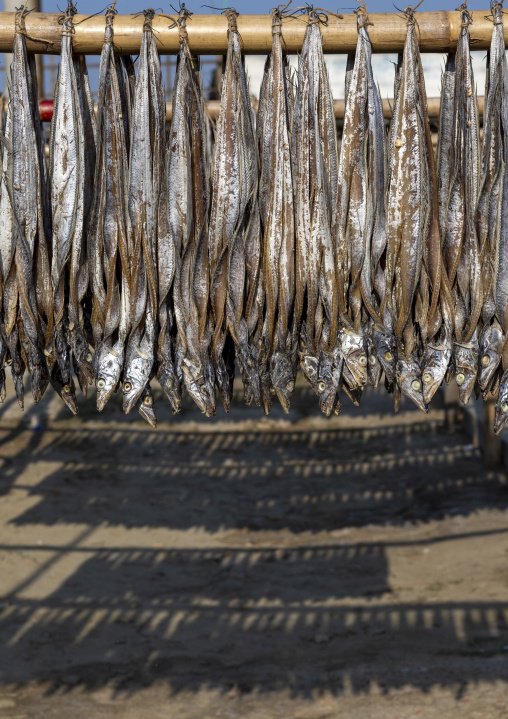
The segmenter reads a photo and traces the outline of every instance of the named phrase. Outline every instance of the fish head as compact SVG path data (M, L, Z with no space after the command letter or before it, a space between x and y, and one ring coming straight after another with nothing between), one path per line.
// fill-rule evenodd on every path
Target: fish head
M270 391L277 396L285 413L289 413L292 394L295 387L296 373L296 369L292 361L291 354L284 351L275 351L271 359L271 371L270 373L272 385Z
M93 367L93 354L90 348L83 332L80 328L73 326L73 329L69 329L68 334L68 342L70 346L76 362L79 366L80 371L84 379L87 384L92 384L94 378Z
M124 372L123 385L123 409L126 414L130 412L140 397L149 379L152 362L150 358L135 353L128 362Z
M11 373L17 399L20 409L24 411L24 366L20 363L13 360L11 366Z
M508 421L508 370L504 372L504 373L501 379L496 407L495 411L494 430L496 434L499 434L506 425Z
M501 327L498 322L495 320L488 325L484 326L480 336L479 345L479 374L478 381L480 388L485 392L501 360L504 338Z
M259 364L258 362L260 383L261 402L265 414L268 415L273 407L275 392L273 388L269 364L264 354L260 352Z
M459 399L463 404L467 404L474 388L478 370L478 365L479 349L478 342L461 343L455 342L453 346L455 373L455 379L457 383L459 391Z
M368 359L364 336L358 333L344 329L341 333L341 349L345 364L354 379L356 386L363 387L367 383L368 375Z
M254 401L257 406L260 406L261 400L261 393L260 382L257 359L255 355L256 351L251 351L251 348L242 346L237 347L236 357L242 378L244 389L244 395L246 404L250 405Z
M342 371L343 359L339 348L332 352L321 352L318 365L317 387L319 398L320 408L323 414L328 417L334 411L336 411L337 401L337 393ZM338 402L339 406L338 410L340 413L340 402Z
M215 382L223 403L224 408L226 412L229 412L230 405L233 393L233 379L229 368L222 354L215 363L214 370L215 368ZM213 413L215 413L215 392L214 395L214 408Z
M146 385L137 403L138 412L149 425L155 429L157 426L157 420L154 409L153 396L149 385Z
M117 387L119 382L123 364L123 344L117 343L112 347L108 347L104 345L97 349L95 357L95 365L96 387L97 391L96 398L96 405L99 412L102 412L106 404Z
M397 354L396 345L396 340L394 335L387 332L384 329L374 325L372 331L372 339L377 357L385 374L386 378L390 384L394 384L396 373Z
M451 338L443 336L442 341L435 343L429 343L425 349L422 366L423 399L425 404L429 403L445 377L451 358Z
M56 384L52 382L53 385L63 401L74 415L78 415L78 407L76 395L76 390L74 380L71 378L69 382L65 384L58 380L57 380Z
M31 376L31 389L34 402L37 405L44 395L49 383L49 378L46 365L42 361L32 369Z
M421 409L427 413L427 408L425 404L423 396L421 370L417 359L414 354L410 354L409 358L400 355L397 360L396 371L396 379L399 386L403 393L408 397Z
M315 392L318 393L318 370L319 362L318 357L308 352L300 352L300 366L305 377Z
M367 369L368 381L373 387L377 387L381 378L383 369L377 355L373 340L371 336L366 336L365 341L366 345L368 362Z
M183 377L186 388L192 398L203 414L209 417L215 413L215 393L213 375L210 362L194 362L190 357L184 357L182 363Z
M178 375L177 370L172 361L164 361L159 364L158 373L158 379L161 387L165 395L171 404L172 412L175 414L181 410L182 388L182 377Z

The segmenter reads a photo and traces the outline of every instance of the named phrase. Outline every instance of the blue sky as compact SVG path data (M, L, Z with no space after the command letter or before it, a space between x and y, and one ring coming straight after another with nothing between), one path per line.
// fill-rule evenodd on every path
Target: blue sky
M269 13L274 4L274 0L257 0L253 2L249 0L231 0L235 8L241 13L253 14L258 13ZM105 0L75 0L80 13L94 13L102 10L105 6ZM439 0L425 0L420 7L420 11L447 10L453 10L459 3L444 3ZM120 13L132 13L149 6L143 4L137 0L117 0L117 7ZM385 0L369 0L368 7L370 12L393 12L393 4ZM65 0L42 0L42 9L46 12L57 12L59 4L61 9L65 4ZM201 7L201 2L194 2L187 0L187 6L194 13L211 13L214 11ZM488 2L477 0L470 0L468 4L469 10L482 9L488 8ZM219 7L226 7L227 3L223 0L215 3L211 0L208 4L215 4ZM165 12L169 11L169 3L165 2L162 6ZM329 9L336 12L340 7L330 4ZM350 2L350 6L355 6L355 2ZM304 4L300 2L295 2L295 5ZM346 12L350 11L345 8L340 8ZM406 3L401 3L402 8ZM151 0L153 4L156 0ZM318 1L318 5L323 4Z

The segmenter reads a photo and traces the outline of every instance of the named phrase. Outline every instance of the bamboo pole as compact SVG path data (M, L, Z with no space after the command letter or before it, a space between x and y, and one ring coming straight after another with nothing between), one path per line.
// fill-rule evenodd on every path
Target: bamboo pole
M429 118L438 118L439 116L441 102L439 96L427 99L428 113ZM212 120L218 118L220 107L220 101L209 101L205 103L207 113ZM334 105L335 117L340 120L344 118L345 108L345 100L334 100ZM385 119L391 119L392 111L394 100L386 100L382 100L383 112ZM478 96L479 115L483 115L484 103L484 96ZM172 105L168 102L166 105L166 116L167 120L171 120L172 116ZM257 112L257 102L253 100L252 104L255 111Z
M460 29L460 12L452 11L417 12L420 48L421 52L444 52L455 49ZM227 18L223 15L192 15L187 24L190 51L202 55L225 54L227 47ZM374 52L400 52L403 48L407 22L400 13L369 14L369 34ZM37 53L60 53L61 27L58 22L59 14L33 13L26 18L27 35L46 41L38 42L27 39L28 50ZM356 14L345 14L339 17L329 15L328 26L321 26L325 53L347 53L355 50L357 39ZM270 51L272 40L271 15L240 15L237 21L245 54L265 54ZM105 20L103 15L88 18L84 15L76 15L73 45L77 53L100 54L103 45ZM143 16L117 15L114 21L114 41L119 53L134 54L139 51L143 24ZM159 14L152 21L160 54L175 54L179 48L177 28L169 29L173 19ZM472 48L482 50L489 48L493 25L486 17L490 10L473 11L473 23L470 28ZM301 49L307 22L304 16L283 19L284 47L288 53L296 53ZM2 12L0 16L0 52L7 52L12 49L14 33L14 13ZM508 22L504 27L505 41L508 41Z
M43 100L38 103L42 121L51 121L53 113L53 100ZM435 97L433 98L428 98L428 117L434 119L439 117L440 103L440 98ZM213 100L205 103L206 111L211 120L216 120L219 115L220 109L220 101ZM344 100L335 100L334 105L335 117L339 120L344 119L345 105ZM394 103L394 100L382 100L383 110L385 119L391 119L391 109ZM166 102L166 120L171 122L172 116L172 102ZM483 115L484 101L484 96L478 97L479 112L480 116ZM255 112L257 112L259 102L252 100L252 106Z

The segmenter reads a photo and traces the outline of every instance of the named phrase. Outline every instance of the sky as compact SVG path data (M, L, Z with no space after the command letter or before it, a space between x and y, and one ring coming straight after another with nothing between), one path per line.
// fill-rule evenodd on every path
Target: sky
M274 0L257 0L253 2L249 0L230 0L238 12L247 14L268 13L274 6ZM103 10L105 6L105 0L75 0L79 13L94 13ZM460 3L445 3L441 0L425 0L419 9L423 11L452 10ZM117 9L124 14L137 12L147 6L136 0L117 0ZM391 1L381 0L369 0L368 5L369 12L394 12L394 7ZM56 12L65 5L65 0L41 0L43 12ZM200 2L194 2L187 0L186 5L193 12L197 14L213 13L212 10L202 7ZM469 0L468 7L472 11L487 8L489 3L484 0ZM227 7L228 3L223 0L207 0L207 4L214 5L221 8ZM341 11L349 12L349 8L329 6L330 11ZM162 6L164 12L170 11L169 2L165 1ZM356 3L351 1L350 6L356 7ZM294 2L295 5L304 4L301 2Z

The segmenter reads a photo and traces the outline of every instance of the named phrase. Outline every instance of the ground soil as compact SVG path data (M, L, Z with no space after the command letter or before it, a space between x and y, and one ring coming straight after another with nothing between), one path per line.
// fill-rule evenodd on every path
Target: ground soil
M479 451L460 428L449 430L439 396L427 417L406 402L396 416L385 392L367 392L358 410L345 397L341 417L320 417L313 394L299 386L288 418L278 409L267 419L256 409L243 407L239 389L231 412L206 421L188 402L176 419L158 396L159 430L150 430L137 415L123 416L118 397L98 416L92 398L82 401L80 416L72 419L58 399L47 399L21 414L11 393L0 414L0 719L113 719L237 719L414 718L506 719L508 715L508 488L505 470L485 470Z

